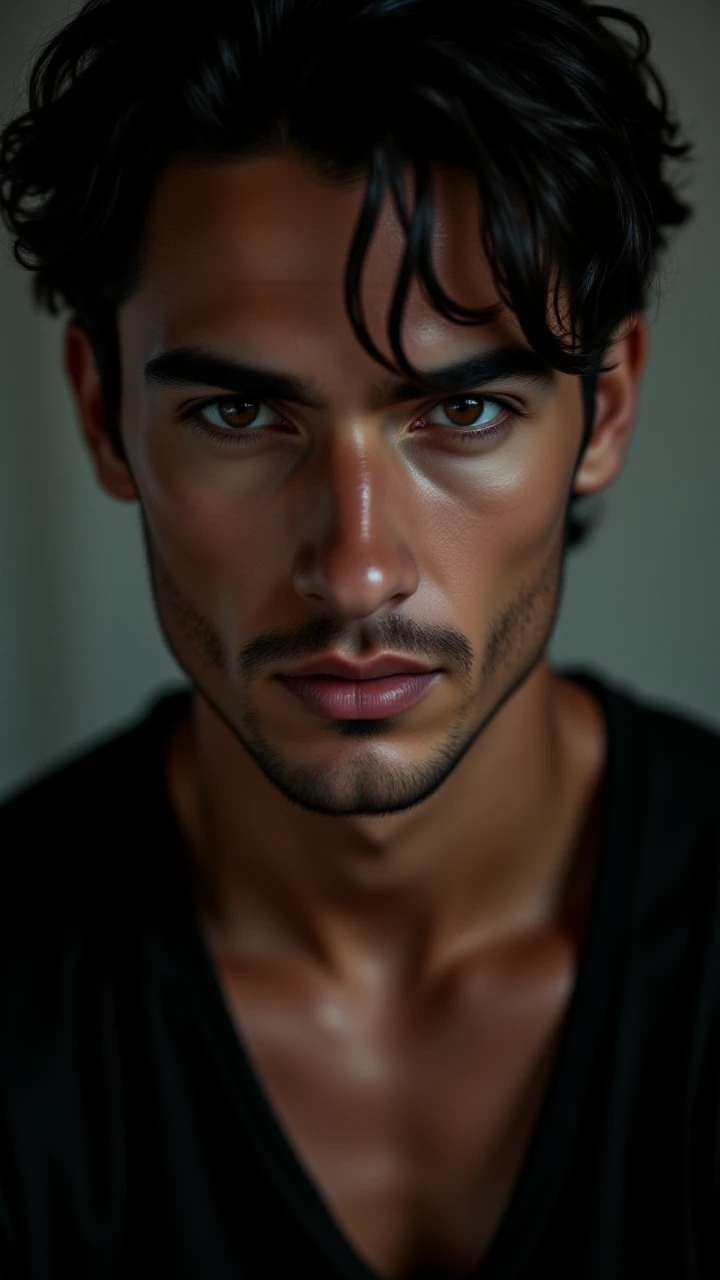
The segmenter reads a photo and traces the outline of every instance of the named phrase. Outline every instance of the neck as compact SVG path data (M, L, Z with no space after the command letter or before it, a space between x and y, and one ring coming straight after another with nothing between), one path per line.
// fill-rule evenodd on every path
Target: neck
M301 959L347 983L405 989L418 986L489 941L553 927L568 907L568 889L582 882L589 841L588 824L604 763L604 727L599 707L584 690L557 676L543 662L499 710L441 786L422 803L395 815L327 816L307 811L287 799L266 779L234 734L202 698L194 694L191 718L178 730L169 761L170 794L197 866L198 899L204 925L215 946L236 956Z

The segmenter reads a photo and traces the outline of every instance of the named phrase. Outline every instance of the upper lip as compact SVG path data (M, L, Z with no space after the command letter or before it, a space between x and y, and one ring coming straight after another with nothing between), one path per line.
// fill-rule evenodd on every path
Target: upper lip
M382 655L362 664L351 663L341 658L333 656L311 660L290 671L278 673L292 678L311 675L329 675L351 680L368 680L396 674L417 673L428 673L438 669L409 658L398 657L391 655Z

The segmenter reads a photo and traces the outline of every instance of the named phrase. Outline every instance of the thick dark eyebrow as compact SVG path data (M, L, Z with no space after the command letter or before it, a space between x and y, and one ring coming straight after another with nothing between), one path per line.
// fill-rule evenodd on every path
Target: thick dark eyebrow
M316 386L310 381L284 373L251 366L198 347L181 347L161 352L145 365L145 380L148 385L180 386L201 384L247 395L252 401L281 400L297 403L313 409L322 409L326 407ZM420 371L441 389L454 394L487 383L511 379L529 387L543 388L553 384L555 369L532 349L519 346L504 346L475 353L451 364ZM369 408L378 409L429 395L427 387L410 379L396 378L377 383L369 391Z

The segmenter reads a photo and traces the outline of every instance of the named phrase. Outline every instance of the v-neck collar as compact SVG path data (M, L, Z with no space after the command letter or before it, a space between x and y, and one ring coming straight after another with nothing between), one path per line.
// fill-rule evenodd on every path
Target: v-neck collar
M497 1229L481 1260L468 1274L465 1280L510 1280L532 1274L532 1257L548 1224L568 1169L577 1125L596 1047L621 966L620 955L628 935L634 865L632 832L628 829L629 799L635 795L635 721L628 699L588 669L572 668L557 673L584 686L600 702L606 721L607 753L602 798L596 875L573 987L547 1084L515 1184ZM180 963L185 997L195 1005L195 1015L211 1032L211 1044L222 1057L238 1117L256 1145L258 1160L264 1164L277 1190L328 1263L330 1275L339 1280L387 1280L364 1260L347 1236L280 1119L264 1089L241 1032L231 1014L205 938L193 892L189 856L174 815L165 780L165 756L162 752L162 782L157 791L164 809L163 824L172 834L168 872L176 875L179 891L174 936L169 942L175 967Z

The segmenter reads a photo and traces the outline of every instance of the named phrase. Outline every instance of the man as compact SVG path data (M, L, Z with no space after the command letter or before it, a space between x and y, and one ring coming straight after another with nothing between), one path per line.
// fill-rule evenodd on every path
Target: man
M3 214L43 303L70 308L64 359L83 434L103 489L140 507L159 624L191 687L159 701L141 722L24 789L2 809L0 1234L4 1277L372 1280L666 1277L709 1280L720 1268L720 868L716 793L720 740L709 728L638 699L589 672L553 672L545 655L561 598L565 552L578 541L577 501L612 484L628 449L648 343L643 311L664 231L689 216L663 171L667 157L686 155L666 108L651 101L645 27L626 14L637 48L581 0L276 2L208 0L185 15L155 0L90 0L37 59L26 114L6 127L1 150Z

